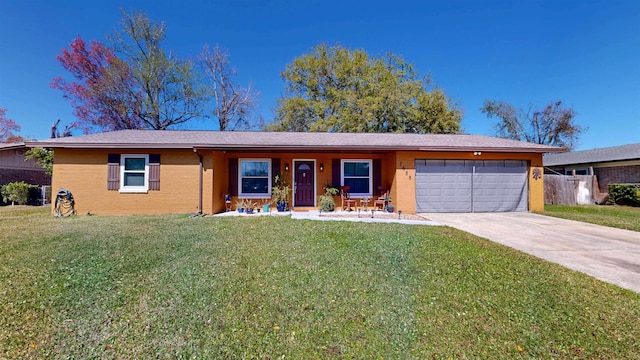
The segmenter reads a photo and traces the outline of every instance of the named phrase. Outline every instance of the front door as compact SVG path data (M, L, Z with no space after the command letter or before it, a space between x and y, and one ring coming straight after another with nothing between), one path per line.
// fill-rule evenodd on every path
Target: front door
M314 165L314 161L294 161L294 187L295 191L294 200L294 206L314 206Z

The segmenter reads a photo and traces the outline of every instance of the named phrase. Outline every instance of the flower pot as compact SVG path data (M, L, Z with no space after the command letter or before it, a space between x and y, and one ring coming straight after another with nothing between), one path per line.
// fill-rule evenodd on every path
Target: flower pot
M277 201L276 203L276 207L278 212L284 212L287 206L287 202L285 201Z
M253 208L247 208L246 210L245 208L245 213L248 214L253 214L254 210Z
M244 212L244 208L239 208L237 209L238 213L243 213Z
M270 209L270 206L268 204L264 204L263 206L262 204L262 209L263 213L268 213Z
M393 205L389 205L390 206L387 206L386 210L388 211L386 212L393 213L394 211L394 207Z

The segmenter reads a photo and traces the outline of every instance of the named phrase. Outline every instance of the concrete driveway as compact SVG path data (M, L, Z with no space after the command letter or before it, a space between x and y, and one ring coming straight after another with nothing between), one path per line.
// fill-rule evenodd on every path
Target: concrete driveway
M468 213L462 214L438 213L420 214L438 223L460 229L495 242L503 244L541 258L587 274L599 279L640 293L640 232L629 231L528 213L519 212L517 213Z

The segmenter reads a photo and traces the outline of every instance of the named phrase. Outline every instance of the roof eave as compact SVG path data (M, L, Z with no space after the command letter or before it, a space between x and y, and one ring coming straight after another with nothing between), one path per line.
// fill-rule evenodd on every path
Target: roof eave
M39 147L77 149L188 149L234 151L311 151L367 151L435 151L458 152L476 151L514 153L538 153L563 152L565 149L555 148L519 147L482 147L460 146L395 146L333 145L252 145L240 144L236 145L222 144L205 144L155 143L74 143L42 142L26 142L26 147Z
M25 143L11 143L7 144L4 144L1 148L0 146L0 150L7 150L12 149L23 148L25 147Z
M59 148L80 149L124 149L122 148L131 149L193 149L193 144L177 144L155 143L69 143L47 142L27 142L25 146L30 147Z

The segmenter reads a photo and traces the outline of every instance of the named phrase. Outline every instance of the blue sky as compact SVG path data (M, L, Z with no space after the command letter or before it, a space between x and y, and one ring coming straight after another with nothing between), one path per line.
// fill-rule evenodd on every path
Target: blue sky
M561 100L577 111L576 123L590 128L579 140L577 150L640 142L640 1L537 0L511 1L484 0L420 1L306 1L302 0L226 1L185 0L181 1L61 0L0 0L0 106L8 109L7 115L22 126L21 136L40 139L48 138L51 124L59 117L65 124L73 121L72 109L59 91L49 87L52 78L67 75L55 58L76 36L103 41L119 27L120 8L141 10L155 20L164 20L167 25L166 48L183 57L196 56L205 44L226 47L242 83L250 82L261 94L260 107L266 120L273 119L272 109L285 88L280 73L288 63L320 43L339 44L352 49L360 48L375 56L391 51L412 63L421 74L431 73L433 81L464 109L463 128L466 133L492 135L494 121L478 111L485 99L503 100L519 107L541 107L553 100ZM215 129L214 120L203 120L192 125L200 129Z

